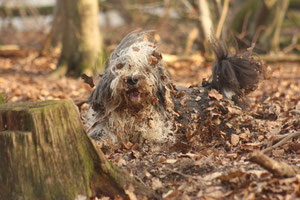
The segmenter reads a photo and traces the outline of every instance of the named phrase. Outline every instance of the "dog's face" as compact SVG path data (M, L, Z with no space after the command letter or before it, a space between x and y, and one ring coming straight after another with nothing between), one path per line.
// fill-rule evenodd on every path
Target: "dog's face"
M159 111L165 112L163 111L170 109L173 105L170 95L170 91L171 87L169 77L162 63L162 57L154 44L148 41L143 41L142 36L137 36L134 41L128 42L130 35L128 35L111 55L109 65L97 86L91 97L91 103L94 110L99 110L104 116L108 116L112 112L128 112L135 115L152 106ZM127 46L123 44L127 42Z
M162 88L166 87L166 82L162 79L165 75L161 62L161 56L156 52L156 48L148 42L139 42L141 43L134 44L128 48L123 50L127 52L120 52L119 57L118 57L110 63L111 68L108 72L113 74L114 79L112 80L110 85L112 98L116 104L120 104L120 106L125 107L131 111L138 111L148 105L155 105L159 101L157 93L163 93ZM165 95L162 95L161 101L164 101Z

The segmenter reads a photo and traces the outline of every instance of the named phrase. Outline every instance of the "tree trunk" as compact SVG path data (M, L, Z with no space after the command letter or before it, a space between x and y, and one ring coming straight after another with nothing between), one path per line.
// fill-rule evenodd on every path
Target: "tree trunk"
M50 51L50 47L52 46L55 47L62 42L62 34L63 33L59 32L59 29L63 28L62 23L62 15L63 11L61 11L62 9L62 5L63 1L59 1L57 0L57 2L54 10L53 17L54 18L52 24L51 29L49 33L45 39L44 42L43 46L40 53L41 55L45 55Z
M279 52L280 48L279 46L280 42L279 43L280 34L282 26L283 21L287 11L289 4L289 0L283 0L279 2L277 6L279 7L277 15L278 15L278 20L275 27L274 32L274 34L271 43L271 50L276 51L274 52Z
M152 191L138 183L125 172L117 168L107 160L101 151L95 147L93 143L84 132L76 106L70 100L63 100L59 101L32 102L18 103L0 104L0 155L1 159L0 166L0 199L4 199L8 200L13 199L68 199L73 200L79 195L83 195L89 197L102 194L112 197L116 195L126 197L126 189L131 185L135 188L134 194L143 196L154 197Z
M102 47L102 42L99 29L98 18L98 0L58 0L57 4L61 3L62 9L58 10L61 12L63 29L62 46L62 52L59 60L57 69L52 76L58 76L66 74L75 76L79 76L83 73L91 75L95 66L100 62L102 57L101 53Z
M206 54L209 53L209 39L213 34L214 36L214 25L212 19L210 10L209 6L209 2L206 0L198 0L199 11L200 31L202 38L204 49Z

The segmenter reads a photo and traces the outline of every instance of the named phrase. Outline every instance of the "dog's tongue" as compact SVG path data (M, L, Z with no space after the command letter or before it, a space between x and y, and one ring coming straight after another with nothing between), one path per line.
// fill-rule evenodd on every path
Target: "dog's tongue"
M134 90L129 92L129 97L132 102L139 102L140 100L140 92L139 94L138 90Z

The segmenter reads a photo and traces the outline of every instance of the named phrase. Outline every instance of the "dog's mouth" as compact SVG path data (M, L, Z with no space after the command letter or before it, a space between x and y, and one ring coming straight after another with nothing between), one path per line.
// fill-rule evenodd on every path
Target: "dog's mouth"
M129 90L127 93L130 100L131 101L135 103L139 103L141 99L141 95L138 89L134 88L134 89Z

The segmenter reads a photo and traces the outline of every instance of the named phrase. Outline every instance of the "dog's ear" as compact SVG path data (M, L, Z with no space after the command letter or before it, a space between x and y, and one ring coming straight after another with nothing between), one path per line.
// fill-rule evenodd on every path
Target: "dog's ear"
M93 110L100 113L105 113L105 106L111 98L111 90L110 85L113 79L113 76L108 70L102 77L100 81L98 83L96 87L92 93L89 99L89 103Z
M168 73L164 68L160 66L158 69L159 71L159 77L157 77L159 83L157 91L157 96L159 100L159 104L163 106L165 109L170 106L171 102L172 102L170 92L172 90L172 86L170 82L169 74Z
M166 88L161 84L160 84L157 91L157 95L159 102L159 104L163 106L164 107L166 107L166 95L165 97L166 93Z

